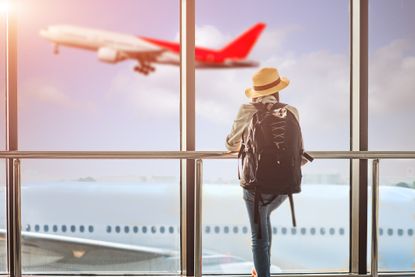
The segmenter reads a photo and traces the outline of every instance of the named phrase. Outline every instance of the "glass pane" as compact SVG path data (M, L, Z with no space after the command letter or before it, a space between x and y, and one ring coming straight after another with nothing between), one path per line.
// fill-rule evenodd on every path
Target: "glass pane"
M24 161L22 168L22 200L23 270L24 274L39 273L72 273L162 274L180 274L180 237L179 163L175 161L83 161L75 160L67 161L57 160L52 164L45 161Z
M178 1L150 0L108 0L104 2L100 0L19 0L19 90L20 106L19 115L20 149L25 150L138 150L175 150L179 148L179 95L178 38L179 14ZM152 38L169 41L173 41L170 51L164 51L164 42L152 41ZM148 70L148 75L142 74Z
M415 219L414 215L415 207L415 169L413 161L397 160L382 160L380 163L380 176L379 225L378 242L379 260L378 262L380 271L414 271L415 255L415 248L414 244L415 232ZM371 236L368 236L368 247L370 255L371 240ZM371 217L371 201L369 201L369 214ZM369 216L369 228L371 228L371 221ZM370 268L370 263L367 267Z
M331 161L319 160L303 167L303 174L302 193L294 195L294 199L297 227L293 228L288 199L271 214L272 237L271 258L271 272L348 272L349 257L349 161ZM232 160L228 161L218 161L206 160L204 164L203 211L203 268L204 274L245 274L250 273L253 266L252 259L250 226L241 188L236 177L222 174L217 168L225 168L236 173L237 169L237 162Z
M308 0L280 1L270 0L250 1L231 0L227 1L213 0L199 0L196 8L196 46L205 47L196 50L196 60L198 68L196 72L197 108L197 149L202 150L211 150L224 149L224 140L238 111L240 105L249 101L245 94L245 89L252 86L252 76L260 67L254 65L258 62L261 67L277 67L281 75L291 80L289 86L280 93L280 101L296 107L299 112L306 149L321 150L349 150L349 0L327 0L306 1ZM236 38L251 27L255 28L245 40L235 42ZM261 33L257 23L265 23L265 28ZM210 53L206 48L220 51ZM241 48L249 50L240 53ZM230 19L229 11L234 11ZM259 35L255 43L255 35ZM229 49L221 52L220 49Z
M4 273L7 272L7 263L6 244L6 240L5 239L7 234L6 225L6 169L6 163L4 159L0 159L0 198L2 202L0 206L0 228L2 236L0 247L0 272Z
M398 1L388 0L380 0L378 1L370 1L369 42L369 129L369 146L371 150L413 150L415 146L415 131L412 120L415 116L414 102L415 74L415 20L412 12L415 8L415 2L411 0L402 0Z

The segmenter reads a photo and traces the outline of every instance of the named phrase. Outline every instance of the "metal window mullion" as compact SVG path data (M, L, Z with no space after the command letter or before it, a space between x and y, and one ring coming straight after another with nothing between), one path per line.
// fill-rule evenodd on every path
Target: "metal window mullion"
M351 67L350 82L351 96L351 128L350 151L366 151L368 148L368 126L367 122L368 112L367 83L368 85L367 61L368 33L367 29L368 13L368 0L350 0L351 21L351 55L350 59ZM366 270L367 236L367 160L352 160L350 171L351 180L350 209L350 272L356 274L364 274L368 271Z
M194 60L195 38L195 0L180 0L180 151L195 151L195 73ZM195 210L194 203L195 171L195 161L192 159L182 159L180 164L181 194L181 263L182 275L194 276L194 241L195 237L194 230L194 224Z
M20 161L9 157L6 161L6 204L7 246L7 265L10 276L17 277L21 277L21 271L20 222L20 211L21 207L20 198ZM6 151L18 151L18 121L17 98L17 16L16 11L11 11L6 14ZM11 4L17 1L10 1Z

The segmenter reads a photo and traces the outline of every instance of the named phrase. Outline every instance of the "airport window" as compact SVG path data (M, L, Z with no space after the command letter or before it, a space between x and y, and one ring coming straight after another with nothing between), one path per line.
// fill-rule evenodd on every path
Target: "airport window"
M310 234L313 235L317 234L316 233L316 228L312 227L310 230Z
M73 225L72 224L70 228L71 232L75 233L73 232L76 232L76 227Z
M125 226L124 228L124 232L127 233L129 233L130 229L129 226Z
M169 229L169 233L173 234L174 232L174 227L170 226Z
M140 229L136 226L133 227L133 232L136 233L138 233L138 229Z
M29 232L31 231L31 227L30 224L27 224L25 230Z
M79 229L82 234L85 230L84 224L83 226L82 224L79 228Z
M233 233L237 234L239 231L239 230L238 226L234 226L233 229Z
M298 230L294 227L291 228L291 233L292 235L296 235L297 231Z
M321 235L325 235L326 232L324 227L321 227L320 229L320 233Z
M147 228L148 227L144 226L142 228L142 233L145 233L143 234L147 233Z
M413 236L414 232L413 229L408 229L408 236Z
M94 231L94 227L91 225L88 226L88 231L91 233L95 232Z
M151 231L153 234L156 233L156 229L157 230L155 226L152 226L151 229Z
M245 226L243 226L242 230L243 234L246 234L248 232L248 228Z
M166 227L162 226L160 228L160 233L164 234L165 232L165 228Z
M277 229L278 231L277 227L273 227L273 234L277 234Z
M219 226L215 226L215 228L214 229L216 234L218 234L220 231L220 227Z
M106 229L107 234L108 233L111 233L112 229L112 228L109 224Z
M35 227L35 231L38 232L40 231L40 226L36 224Z
M390 237L391 236L393 235L393 229L392 228L388 228L387 233Z
M44 225L43 228L44 232L48 232L49 230L49 226L48 225Z
M398 236L402 236L404 232L403 233L403 229L398 229L397 234L398 232Z
M334 228L330 228L329 230L329 234L332 235L336 234L335 233L335 229Z
M306 228L304 227L302 227L300 232L301 232L302 235L306 235Z
M62 225L61 227L61 231L64 232L68 231L67 230L67 226L66 225Z
M224 233L227 234L229 233L229 228L230 227L226 226L224 228Z
M285 235L287 232L287 228L286 227L282 227L282 229L281 230L283 235Z
M120 226L116 226L115 228L115 232L118 233L120 233L121 229Z
M210 232L210 226L206 226L205 229L205 233L209 234Z

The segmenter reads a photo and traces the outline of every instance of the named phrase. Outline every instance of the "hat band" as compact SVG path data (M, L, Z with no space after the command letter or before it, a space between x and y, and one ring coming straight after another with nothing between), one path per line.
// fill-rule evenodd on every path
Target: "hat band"
M277 85L281 82L281 80L279 77L277 80L271 83L261 86L254 86L255 91L261 91L266 90L273 87Z

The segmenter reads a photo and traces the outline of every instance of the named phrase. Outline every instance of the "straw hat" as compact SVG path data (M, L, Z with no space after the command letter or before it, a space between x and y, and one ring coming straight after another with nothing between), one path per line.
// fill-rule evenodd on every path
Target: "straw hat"
M273 94L280 91L288 86L289 82L287 78L280 76L276 68L262 68L254 74L252 78L253 82L253 88L247 88L245 91L246 96L250 98L255 98L259 97Z

